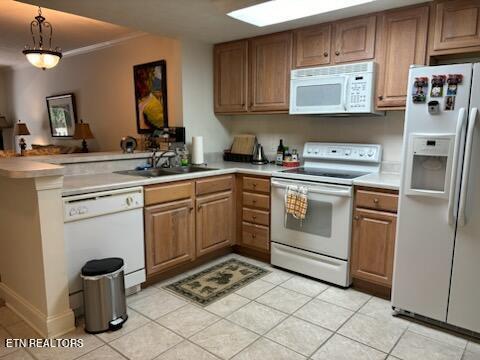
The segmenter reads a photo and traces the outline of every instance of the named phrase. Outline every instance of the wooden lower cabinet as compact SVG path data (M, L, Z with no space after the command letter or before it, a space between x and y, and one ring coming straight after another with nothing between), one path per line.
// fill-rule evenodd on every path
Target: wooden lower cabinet
M270 178L266 177L250 176L245 176L239 175L237 178L237 187L239 190L237 196L238 203L236 211L237 217L236 221L237 233L236 235L237 239L236 247L240 252L263 260L268 262L270 255Z
M356 208L354 215L353 234L351 268L353 277L390 287L392 282L393 264L395 239L397 215L390 213Z
M147 275L151 275L172 267L195 259L195 229L194 204L192 198L187 200L177 201L151 206L145 208L145 234L146 256L146 267Z
M196 201L197 206L196 223L196 241L197 247L196 252L197 256L201 256L205 254L226 246L233 244L235 223L234 220L234 204L232 191L228 191L206 196L198 197Z

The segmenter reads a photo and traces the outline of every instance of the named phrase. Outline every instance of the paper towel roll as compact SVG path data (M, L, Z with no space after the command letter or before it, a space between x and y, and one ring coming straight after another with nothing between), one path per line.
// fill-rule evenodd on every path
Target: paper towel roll
M193 136L192 139L192 164L199 165L204 163L203 139L203 137L201 136Z

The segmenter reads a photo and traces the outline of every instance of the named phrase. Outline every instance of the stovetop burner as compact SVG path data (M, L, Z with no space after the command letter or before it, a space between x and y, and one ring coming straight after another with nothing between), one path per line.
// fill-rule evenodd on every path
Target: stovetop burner
M280 172L285 173L296 174L313 176L326 177L336 178L343 179L354 179L361 176L369 174L365 172L343 171L337 171L329 169L325 169L309 167L310 168L302 167L287 170L283 170Z

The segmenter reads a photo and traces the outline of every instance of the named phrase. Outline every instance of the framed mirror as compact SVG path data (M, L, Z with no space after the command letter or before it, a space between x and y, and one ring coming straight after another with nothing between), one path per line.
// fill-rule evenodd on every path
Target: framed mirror
M75 129L75 125L77 121L76 110L75 97L73 93L51 96L46 98L50 126L51 132L51 136L55 138L69 138L73 137Z

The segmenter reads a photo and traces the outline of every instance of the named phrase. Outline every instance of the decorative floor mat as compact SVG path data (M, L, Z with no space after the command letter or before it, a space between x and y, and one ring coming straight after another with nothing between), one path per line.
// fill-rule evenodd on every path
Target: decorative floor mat
M271 272L270 271L237 259L231 259L219 264L218 264L171 284L163 287L199 304L205 306L231 293L261 277Z

